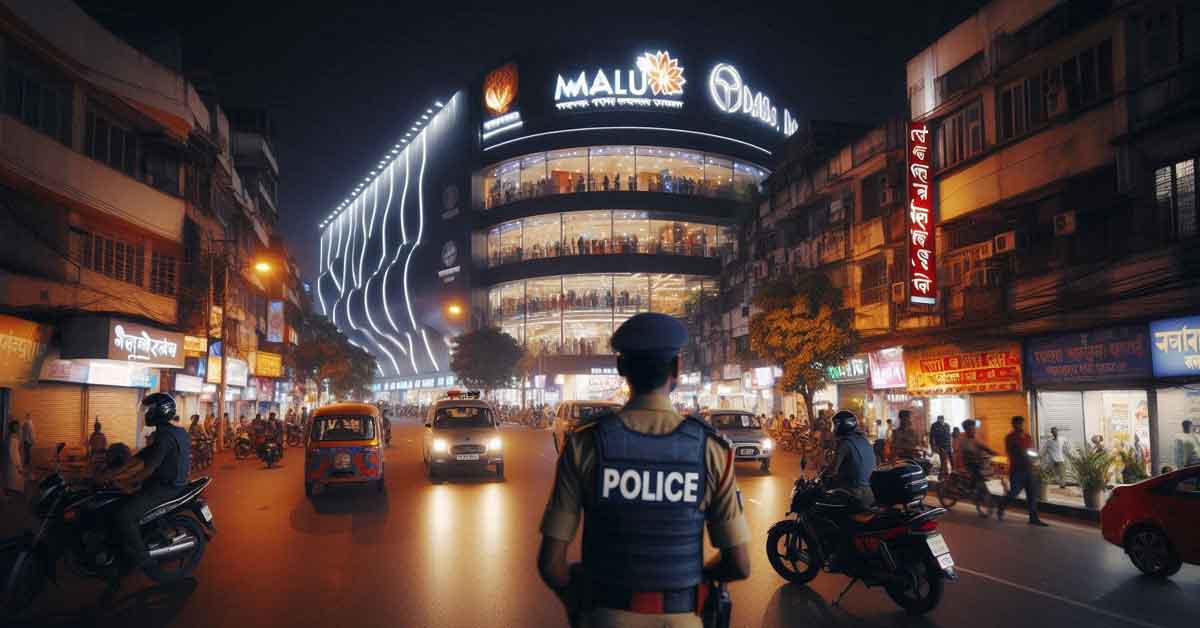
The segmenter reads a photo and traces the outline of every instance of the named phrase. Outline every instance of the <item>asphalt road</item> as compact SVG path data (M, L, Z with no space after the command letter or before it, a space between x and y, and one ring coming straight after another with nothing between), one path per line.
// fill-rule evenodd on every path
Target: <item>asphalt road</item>
M385 496L368 489L347 489L308 499L303 494L300 450L288 450L281 468L267 470L256 461L218 460L208 495L219 531L193 580L171 587L157 587L139 575L126 581L113 602L102 602L101 584L67 579L40 599L28 625L153 626L206 627L385 626L565 626L560 606L536 574L537 527L552 480L555 458L549 433L518 428L505 429L506 482L484 474L465 474L433 486L425 477L420 460L420 426L398 422L386 465L388 488ZM1051 518L1054 527L1043 529L1026 526L1023 513L1013 512L1005 522L981 519L961 505L941 523L961 572L961 580L948 585L943 604L926 618L908 618L879 590L855 587L837 608L830 604L848 579L823 573L808 587L786 584L770 568L762 548L767 528L783 515L799 463L797 457L781 453L768 476L751 466L739 466L739 479L753 536L751 579L733 584L735 626L1010 626L1031 622L1042 626L1189 627L1200 625L1200 568L1187 566L1172 580L1161 582L1139 577L1122 552L1104 542L1095 527Z

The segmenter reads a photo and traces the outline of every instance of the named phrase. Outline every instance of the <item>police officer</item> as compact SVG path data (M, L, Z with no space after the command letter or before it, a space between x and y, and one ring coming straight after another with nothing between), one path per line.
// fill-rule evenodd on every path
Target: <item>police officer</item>
M565 604L571 625L600 627L677 626L699 627L709 582L743 579L749 576L748 529L734 475L733 452L728 442L700 419L680 417L668 399L679 378L679 351L686 340L686 330L676 319L662 314L642 313L627 320L612 337L612 348L618 353L617 368L631 389L631 400L618 412L597 418L568 435L558 462L555 483L540 526L543 537L538 559L539 573ZM565 553L576 532L582 509L584 522L582 562L568 566ZM704 525L719 554L706 564L703 559Z
M117 468L96 475L96 480L102 482L122 477L127 472L140 465L140 469L124 479L115 480L119 487L130 495L120 504L114 515L115 529L121 540L130 567L141 567L151 560L138 526L138 519L155 506L177 495L187 483L190 463L190 437L184 429L170 422L176 411L174 399L166 393L155 393L146 397L141 404L145 425L156 427L152 443Z
M834 430L837 438L836 453L832 464L826 471L830 478L831 488L841 488L851 493L865 506L870 506L875 502L870 486L870 476L876 465L875 451L859 429L857 417L851 411L841 410L833 416Z

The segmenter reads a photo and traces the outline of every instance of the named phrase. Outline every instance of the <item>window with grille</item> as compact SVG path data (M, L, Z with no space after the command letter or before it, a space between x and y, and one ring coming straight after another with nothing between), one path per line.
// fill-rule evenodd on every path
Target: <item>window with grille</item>
M112 117L98 111L94 104L90 103L85 115L85 132L84 151L87 155L135 178L138 176L137 165L137 138L134 133L113 121Z
M14 48L10 48L9 60L4 67L4 92L3 97L4 111L26 125L48 135L69 146L72 138L71 110L72 88L69 83L53 78L51 72L31 60L17 59L24 56Z
M1198 233L1195 173L1196 167L1196 159L1187 159L1155 170L1155 198L1157 206L1171 218L1172 237L1181 239L1195 237Z
M887 300L889 286L887 272L886 260L880 255L875 258L864 262L861 268L862 273L860 291L860 305L868 305L881 303Z
M935 130L935 164L937 168L947 168L983 152L983 130L981 112L981 102L978 100L943 118L938 124Z
M72 249L77 261L81 266L115 279L140 286L143 282L144 268L144 247L105 235L92 233L78 228L71 228Z
M152 252L149 286L150 291L159 294L175 297L177 288L177 261L175 257L156 252Z

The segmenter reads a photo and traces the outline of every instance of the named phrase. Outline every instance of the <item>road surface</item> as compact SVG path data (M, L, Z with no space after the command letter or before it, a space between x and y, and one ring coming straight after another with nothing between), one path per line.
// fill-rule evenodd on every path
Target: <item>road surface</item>
M535 568L539 521L552 480L555 457L549 432L505 428L506 482L483 474L458 476L435 486L426 479L420 460L421 426L398 421L387 457L387 495L368 489L343 490L308 499L303 494L301 450L289 449L280 468L266 470L257 461L220 459L211 471L215 479L208 495L219 531L193 580L171 587L156 587L140 575L127 580L113 603L100 604L102 585L70 579L41 598L27 625L152 626L265 628L307 626L398 627L565 626L559 603L540 581ZM941 525L961 570L961 581L948 584L942 606L925 618L909 619L879 589L854 588L837 608L830 604L848 579L823 573L808 587L787 584L771 570L762 547L768 527L783 515L799 465L797 457L781 453L767 476L751 465L738 466L739 480L753 537L751 579L733 584L734 626L1012 626L1034 621L1040 626L1189 627L1200 626L1200 568L1187 566L1170 581L1141 578L1120 550L1104 543L1095 527L1051 518L1053 528L1041 529L1025 525L1023 513L1014 512L1003 522L981 519L961 505Z

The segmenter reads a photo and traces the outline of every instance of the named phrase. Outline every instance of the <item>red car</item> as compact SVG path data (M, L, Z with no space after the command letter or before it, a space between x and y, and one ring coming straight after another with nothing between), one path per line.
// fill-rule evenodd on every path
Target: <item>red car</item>
M1200 465L1194 465L1131 485L1120 486L1115 489L1101 511L1102 534L1106 540L1125 549L1134 565L1145 574L1160 577L1173 576L1180 568L1182 563L1200 564Z

